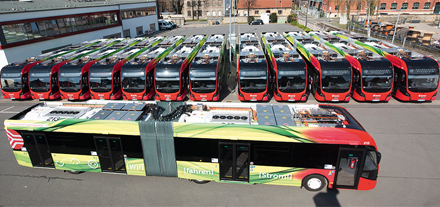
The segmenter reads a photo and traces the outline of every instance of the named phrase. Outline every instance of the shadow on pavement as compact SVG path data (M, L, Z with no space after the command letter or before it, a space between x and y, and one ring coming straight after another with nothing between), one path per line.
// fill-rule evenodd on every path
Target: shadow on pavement
M336 189L327 189L327 192L321 192L314 196L313 199L317 207L320 206L341 206L337 198L337 194L339 194L339 191Z

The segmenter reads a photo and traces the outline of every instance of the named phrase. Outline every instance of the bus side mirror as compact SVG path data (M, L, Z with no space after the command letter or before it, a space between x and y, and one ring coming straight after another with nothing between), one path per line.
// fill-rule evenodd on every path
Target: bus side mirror
M377 164L379 164L381 160L381 153L379 152L377 152Z

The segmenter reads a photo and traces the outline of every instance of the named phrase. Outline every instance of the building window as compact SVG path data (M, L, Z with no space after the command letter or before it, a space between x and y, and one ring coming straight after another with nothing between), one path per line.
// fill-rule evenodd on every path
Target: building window
M415 2L413 5L412 9L419 9L419 2Z
M123 31L123 34L124 38L130 38L130 29L127 29Z
M140 27L136 27L136 34L138 35L142 35L143 33L143 26L138 26Z
M386 8L386 3L381 3L380 8L380 10L385 10Z
M145 8L141 8L126 10L122 10L121 13L122 19L127 19L146 16L152 15L156 15L156 7L147 7Z
M431 2L430 4L430 2L426 2L424 5L424 9L430 9Z
M216 12L214 10L213 12L213 16L216 16Z
M187 7L191 7L191 1L187 1Z
M259 14L259 11L255 11L255 14Z
M210 12L208 10L207 12L207 17L211 16L210 15Z
M42 21L32 21L32 19L26 20L26 22L14 24L1 23L1 27L3 31L5 37L6 43L2 43L5 45L12 43L18 42L22 42L35 39L42 38L52 38L63 34L67 34L78 31L109 26L116 25L120 24L117 18L117 12L113 13L105 13L90 15L79 14L72 17L66 18L54 17L53 19Z
M396 10L397 6L397 3L392 3L391 6L390 10L391 9L392 10Z
M222 12L220 10L218 13L218 16L222 16Z
M339 5L336 5L335 7L335 11L338 11L339 9Z
M402 10L406 10L408 6L408 3L403 3L401 8Z
M278 14L281 15L282 15L282 10L278 10Z
M190 17L191 17L191 11L187 11L187 16Z

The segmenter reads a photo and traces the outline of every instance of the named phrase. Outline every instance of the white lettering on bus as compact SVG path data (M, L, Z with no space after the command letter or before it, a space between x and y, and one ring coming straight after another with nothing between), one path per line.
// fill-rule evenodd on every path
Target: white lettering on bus
M285 179L292 180L293 176L292 174L282 175L268 173L264 172L260 172L259 174L259 178L277 179Z
M194 168L190 168L184 167L184 173L193 174L211 175L214 175L214 173L213 169L209 170L197 170Z
M131 164L127 164L128 168L128 169L133 170L144 170L144 166L143 165Z

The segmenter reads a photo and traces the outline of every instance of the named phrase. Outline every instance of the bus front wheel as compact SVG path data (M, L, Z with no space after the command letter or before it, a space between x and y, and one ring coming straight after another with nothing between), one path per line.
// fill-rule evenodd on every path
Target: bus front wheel
M205 184L211 181L199 180L190 180L197 184Z
M319 175L311 175L307 177L303 180L303 186L309 191L319 191L323 189L327 184L327 182L325 178L323 176Z

